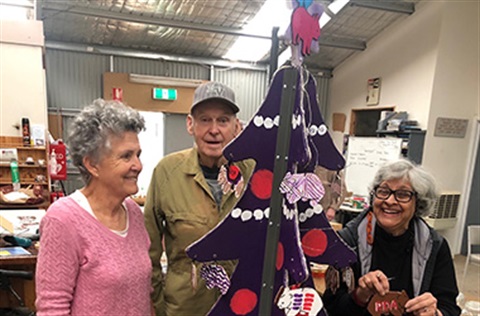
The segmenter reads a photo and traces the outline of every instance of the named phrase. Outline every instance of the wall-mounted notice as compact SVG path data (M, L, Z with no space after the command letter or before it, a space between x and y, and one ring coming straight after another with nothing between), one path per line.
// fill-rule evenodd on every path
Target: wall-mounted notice
M367 94L366 101L367 105L378 105L379 103L379 97L380 91L381 79L379 78L370 78L372 79L368 79L367 88Z
M466 131L468 124L468 119L464 119L446 118L438 117L436 121L434 136L439 137L446 137L465 138Z
M373 179L375 174L379 167L387 162L399 159L401 155L401 151L402 139L396 138L361 137L350 137L347 152L345 174L345 179L348 191L352 192L356 195L368 196L368 189Z

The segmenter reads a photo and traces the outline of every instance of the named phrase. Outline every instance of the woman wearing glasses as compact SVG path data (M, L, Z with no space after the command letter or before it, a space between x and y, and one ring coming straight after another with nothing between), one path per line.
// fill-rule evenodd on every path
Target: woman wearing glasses
M406 160L400 160L381 167L374 177L371 193L371 207L349 223L339 234L357 253L357 262L353 267L355 279L355 287L349 292L344 282L338 290L327 289L323 297L324 302L330 316L339 315L370 315L366 307L374 294L383 295L389 291L406 291L410 299L405 303L406 312L418 316L435 316L460 315L460 310L456 304L456 298L458 291L452 257L447 241L424 222L421 217L430 214L437 197L434 178L421 168Z

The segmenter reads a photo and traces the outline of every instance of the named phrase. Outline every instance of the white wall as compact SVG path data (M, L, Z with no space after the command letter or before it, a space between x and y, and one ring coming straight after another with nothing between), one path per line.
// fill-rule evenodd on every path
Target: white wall
M478 77L479 61L479 1L426 1L418 4L415 13L400 20L369 43L366 51L357 53L334 71L331 86L331 101L328 113L340 112L346 114L348 127L352 108L366 108L367 82L368 78L381 77L380 104L369 108L395 105L397 111L408 111L410 119L417 120L422 128L427 130L427 134L422 165L434 174L439 182L441 190L464 192L466 185L463 180L467 177L468 171L467 160L470 149L473 122L469 124L466 138L441 138L433 136L435 120L438 116L457 118L472 118L479 115L479 90L480 82ZM459 252L459 245L462 223L457 222L457 229L440 231L448 240L455 254ZM341 149L343 137L341 133L333 131L332 135L337 146ZM326 122L331 126L331 115Z
M433 77L436 61L436 53L440 27L440 17L438 8L426 8L420 4L413 15L401 19L379 36L367 44L367 49L354 55L339 67L334 70L331 86L331 99L329 113L339 112L347 115L346 131L347 135L350 121L351 108L366 108L367 82L369 78L381 77L380 103L376 106L367 106L371 108L394 105L397 111L408 111L411 119L416 119L424 130L427 126L429 107L433 83ZM338 132L334 132L334 136L337 146L341 147L342 135ZM331 115L326 121L331 127Z
M469 165L469 151L472 144L473 131L480 112L479 94L480 88L480 53L479 49L480 41L479 29L480 11L480 5L478 1L467 2L461 1L447 1L442 3L442 19L437 58L428 124L428 131L434 131L436 121L438 117L469 119L466 138L456 138L436 137L431 133L427 133L425 148L424 162L434 173L442 189L449 191L462 191L462 202L460 206L466 211L467 198L466 193L470 184L464 182L474 165ZM455 228L441 232L449 241L456 254L460 251L464 223L458 219Z
M28 117L31 124L41 124L48 128L45 81L45 72L43 68L43 48L44 44L43 25L41 21L14 21L0 20L0 92L0 136L21 136L21 131L12 126L16 124L20 126L22 117Z

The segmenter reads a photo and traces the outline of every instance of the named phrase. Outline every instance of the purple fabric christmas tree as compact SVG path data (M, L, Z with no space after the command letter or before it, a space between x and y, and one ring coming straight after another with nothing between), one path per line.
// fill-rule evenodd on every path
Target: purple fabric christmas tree
M338 268L342 268L355 260L355 253L345 245L331 228L320 207L315 205L321 197L323 188L319 179L312 172L317 164L336 171L344 167L344 159L334 146L320 113L316 99L316 87L312 76L295 67L297 75L287 168L287 173L281 189L284 195L282 212L275 268L274 292L280 296L283 287L293 284L301 284L309 278L309 268L307 260L331 264ZM272 195L272 184L282 91L285 67L276 72L265 100L243 132L224 149L224 156L231 161L254 159L256 163L254 172L237 205L223 221L214 229L187 249L187 253L193 260L208 263L214 263L219 260L227 260L238 259L238 265L230 280L230 287L211 310L209 315L258 315L261 288L266 236L268 223L270 199ZM217 283L222 290L228 282L218 280L227 276L223 274L207 274L208 284ZM272 315L285 315L285 311L272 302ZM296 293L296 297L306 297L313 299L310 292L304 295ZM313 315L313 307L307 315ZM300 176L299 171L308 173Z

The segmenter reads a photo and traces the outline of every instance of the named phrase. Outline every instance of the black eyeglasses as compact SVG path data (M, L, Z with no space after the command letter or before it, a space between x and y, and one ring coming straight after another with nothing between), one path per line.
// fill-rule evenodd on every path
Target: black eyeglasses
M414 196L418 193L412 191L406 190L392 190L387 187L375 187L373 193L375 197L382 200L386 200L393 194L396 201L399 202L406 203L411 201Z

